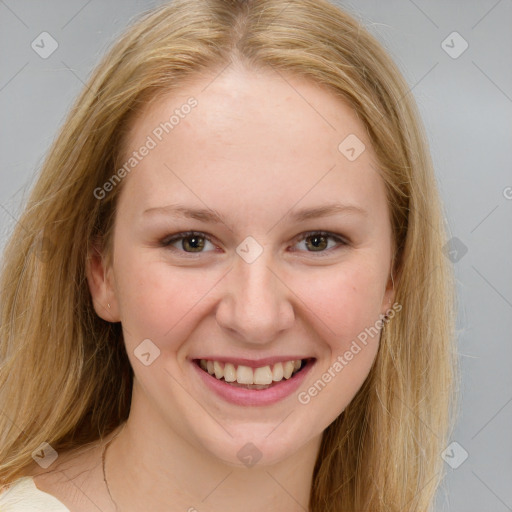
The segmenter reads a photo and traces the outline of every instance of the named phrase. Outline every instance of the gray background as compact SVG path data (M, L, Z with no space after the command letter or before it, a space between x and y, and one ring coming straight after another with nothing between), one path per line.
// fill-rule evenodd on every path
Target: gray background
M468 457L456 470L447 464L448 474L438 498L437 511L474 512L512 511L512 386L510 333L512 329L512 276L511 253L512 183L512 0L457 1L397 0L382 2L375 0L337 2L357 16L388 49L404 74L418 103L428 134L440 188L444 199L450 237L447 253L455 262L459 298L458 339L463 376L460 417L447 458L453 466L460 464L467 451ZM0 249L14 225L28 190L59 125L99 58L132 17L161 2L146 0L48 0L41 2L22 0L0 0ZM59 45L52 55L43 60L30 45L43 30L49 32ZM458 53L462 48L462 39L445 38L456 30L470 46L459 56L453 59L445 50Z

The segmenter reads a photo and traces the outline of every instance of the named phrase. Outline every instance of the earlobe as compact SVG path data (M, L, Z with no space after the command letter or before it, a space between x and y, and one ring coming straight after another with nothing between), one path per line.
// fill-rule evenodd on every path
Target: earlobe
M89 288L95 310L99 317L109 322L118 322L119 319L117 303L114 291L111 268L106 266L105 261L100 250L96 244L92 244L86 260L86 274Z

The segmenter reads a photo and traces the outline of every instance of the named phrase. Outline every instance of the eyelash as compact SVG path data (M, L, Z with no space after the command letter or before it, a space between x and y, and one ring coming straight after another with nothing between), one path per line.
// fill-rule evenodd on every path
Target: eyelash
M189 252L171 247L171 244L189 237L195 236L200 237L215 245L211 237L202 232L194 231L186 231L162 239L160 243L162 247L172 250L174 250L192 257L203 253L203 251L195 252ZM325 249L320 251L300 251L298 252L318 253L318 256L322 257L323 255L330 254L333 249L341 248L339 246L347 246L350 244L338 235L325 231L311 231L303 233L297 240L296 244L303 241L308 238L314 236L321 236L335 240L339 244L338 247Z

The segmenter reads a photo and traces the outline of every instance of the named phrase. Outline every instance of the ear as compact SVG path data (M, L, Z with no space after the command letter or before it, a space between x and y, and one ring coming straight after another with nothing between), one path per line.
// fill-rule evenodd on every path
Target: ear
M115 292L112 267L106 265L106 259L103 255L99 243L96 241L91 243L86 262L86 274L90 292L92 297L94 308L99 317L109 322L120 322L118 305Z
M381 313L386 316L386 312L391 308L394 303L396 292L395 287L395 283L396 279L393 275L393 271L391 271L387 282L382 304L382 308Z

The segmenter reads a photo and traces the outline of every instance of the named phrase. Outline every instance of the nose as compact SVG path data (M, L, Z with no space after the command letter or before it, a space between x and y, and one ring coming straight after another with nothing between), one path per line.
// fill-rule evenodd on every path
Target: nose
M270 258L265 257L265 252L255 261L249 264L237 255L233 268L228 274L223 285L222 297L216 309L216 318L219 325L237 336L244 343L254 345L258 344L262 345L271 342L293 325L295 318L294 308L291 299L293 295L289 288L272 268Z

